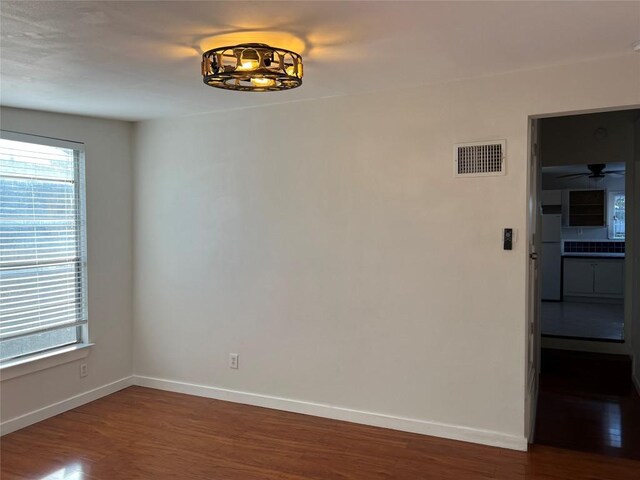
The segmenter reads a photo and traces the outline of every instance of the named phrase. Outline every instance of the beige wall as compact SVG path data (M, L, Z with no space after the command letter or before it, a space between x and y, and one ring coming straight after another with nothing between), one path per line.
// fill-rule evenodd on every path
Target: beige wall
M524 437L526 310L527 116L640 104L640 57L628 56L426 87L144 122L136 125L135 166L135 275L134 372L139 375L330 405L482 431L499 439ZM507 139L507 174L503 177L454 179L452 153L454 143L490 139ZM518 240L513 251L503 251L500 240L503 227L517 228ZM228 353L240 353L240 370L227 368Z
M125 122L2 108L1 128L86 143L90 338L96 344L87 360L90 376L79 379L77 361L1 383L2 422L130 376L133 350L138 375L323 404L480 432L490 444L524 435L526 263L527 117L531 115L640 104L640 63L636 55L618 58L413 89L145 122L134 128ZM453 179L452 145L457 142L507 138L507 175L501 178ZM511 253L501 250L500 231L506 226L518 229L518 241ZM226 367L229 352L240 353L240 370ZM131 338L133 286L136 292L134 345Z
M131 375L132 357L131 325L132 321L132 211L131 139L132 123L8 108L2 108L0 115L1 129L86 143L86 155L88 270L88 297L89 339L95 343L87 360L89 375L81 380L77 361L4 381L0 384L1 418L3 422L68 399Z

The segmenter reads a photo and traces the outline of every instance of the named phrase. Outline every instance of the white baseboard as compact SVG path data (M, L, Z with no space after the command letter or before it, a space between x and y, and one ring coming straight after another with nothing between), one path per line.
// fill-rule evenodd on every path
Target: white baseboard
M493 431L400 417L328 405L265 395L141 376L124 377L111 383L6 421L0 424L0 435L4 435L80 406L130 386L135 385L188 394L285 411L340 420L391 429L458 440L524 451L528 450L526 438Z
M56 403L3 422L0 425L0 435L4 435L15 431L85 404L125 388L132 385L133 377L130 376L77 395Z
M333 419L415 433L523 451L527 451L527 439L523 437L493 431L394 416L322 404L220 388L142 376L134 376L132 381L135 385L251 405Z

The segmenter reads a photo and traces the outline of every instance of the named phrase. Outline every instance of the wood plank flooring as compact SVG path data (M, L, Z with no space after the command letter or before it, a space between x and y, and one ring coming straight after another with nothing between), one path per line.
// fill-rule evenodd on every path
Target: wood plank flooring
M535 442L545 445L640 460L640 398L631 380L631 359L627 356L543 349ZM640 479L640 472L635 478Z
M569 451L545 446L534 446L529 453L519 452L372 427L139 387L131 387L1 438L1 479L6 480L97 480L141 479L287 480L361 479L366 480L481 480L491 479L514 480L524 479L553 480L633 480L640 479L640 462Z

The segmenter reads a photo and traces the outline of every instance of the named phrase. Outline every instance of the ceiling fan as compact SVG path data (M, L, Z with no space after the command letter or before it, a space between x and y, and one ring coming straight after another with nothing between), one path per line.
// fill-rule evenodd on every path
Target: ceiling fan
M587 164L588 172L573 174L569 174L557 176L556 178L562 178L573 179L581 177L587 177L593 179L601 179L610 174L615 175L624 175L626 170L605 170L607 164Z

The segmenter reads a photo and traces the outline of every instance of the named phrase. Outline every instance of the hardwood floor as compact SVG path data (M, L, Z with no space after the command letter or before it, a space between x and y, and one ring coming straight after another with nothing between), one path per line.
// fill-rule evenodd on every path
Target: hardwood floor
M625 356L543 349L540 381L535 442L551 446L640 460L640 398L631 380L631 359ZM640 471L635 478L640 479Z
M640 478L640 462L538 446L525 453L407 433L138 387L131 387L114 394L5 436L1 440L1 471L3 480L46 479L100 480L139 479L288 480L318 479L415 480L548 479L632 480Z

